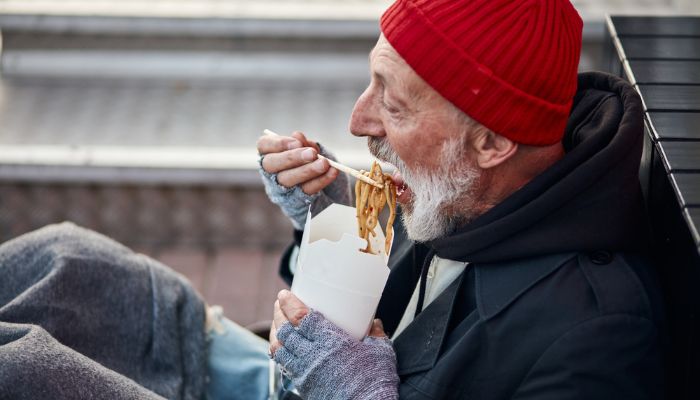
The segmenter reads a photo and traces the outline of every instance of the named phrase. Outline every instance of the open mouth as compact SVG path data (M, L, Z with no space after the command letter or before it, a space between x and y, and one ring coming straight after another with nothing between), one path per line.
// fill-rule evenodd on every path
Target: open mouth
M411 193L410 189L404 180L400 172L396 169L392 176L392 181L393 181L397 191L397 200L399 203L406 204L410 199Z
M371 154L383 163L387 164L388 166L393 167L394 171L391 178L396 188L397 202L403 204L407 204L410 200L412 193L395 164L387 160L392 159L396 159L398 158L385 139L380 139L370 136L368 139L368 146Z

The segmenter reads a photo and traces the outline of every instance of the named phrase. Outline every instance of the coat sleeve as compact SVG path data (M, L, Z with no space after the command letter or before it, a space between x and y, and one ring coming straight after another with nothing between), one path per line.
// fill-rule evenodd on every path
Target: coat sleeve
M663 373L658 330L650 320L638 316L619 314L599 317L580 324L556 340L543 354L530 371L514 395L512 399L525 400L620 399L663 399Z

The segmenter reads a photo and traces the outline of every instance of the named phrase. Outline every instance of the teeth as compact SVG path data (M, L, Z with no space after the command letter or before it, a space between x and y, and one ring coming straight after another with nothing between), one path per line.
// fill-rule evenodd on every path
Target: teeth
M399 196L403 194L407 188L407 185L404 183L401 184L401 185L396 188L397 195Z
M397 186L396 185L396 190L398 197L406 191L408 187L406 183L404 182L403 178L398 170L395 170L392 179Z

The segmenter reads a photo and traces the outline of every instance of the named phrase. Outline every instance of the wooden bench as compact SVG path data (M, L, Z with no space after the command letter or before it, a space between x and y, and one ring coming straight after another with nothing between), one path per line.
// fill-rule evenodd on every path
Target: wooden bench
M627 78L636 88L644 101L646 133L640 176L641 183L645 194L653 241L652 247L666 300L669 343L667 374L667 399L697 399L700 391L697 379L700 372L700 87L700 17L628 17L614 16L607 19L608 43L606 47L607 63L610 73Z

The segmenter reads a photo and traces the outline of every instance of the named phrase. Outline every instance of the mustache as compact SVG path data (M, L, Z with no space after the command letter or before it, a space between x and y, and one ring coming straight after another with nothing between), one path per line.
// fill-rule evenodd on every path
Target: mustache
M368 149L373 156L382 161L387 162L391 164L400 169L405 169L403 161L399 158L395 151L392 149L386 138L381 138L370 136L367 140Z

